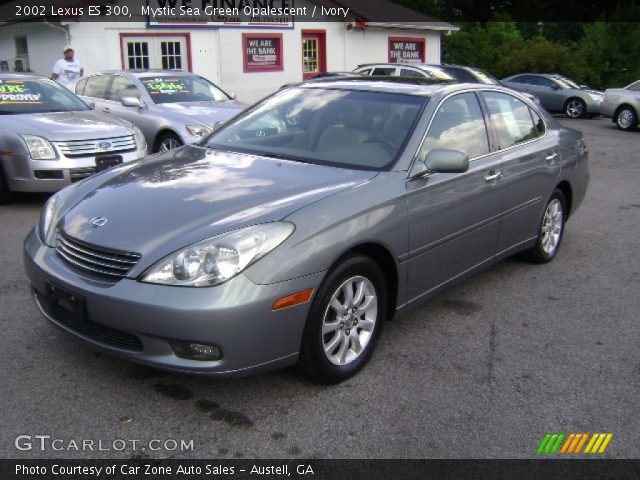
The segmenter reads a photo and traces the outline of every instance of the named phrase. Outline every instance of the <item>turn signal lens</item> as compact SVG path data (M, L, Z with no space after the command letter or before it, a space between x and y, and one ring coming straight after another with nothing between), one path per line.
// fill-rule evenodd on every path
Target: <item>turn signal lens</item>
M281 298L275 301L272 307L272 311L276 311L282 309L294 306L305 303L309 301L313 293L314 289L309 289Z

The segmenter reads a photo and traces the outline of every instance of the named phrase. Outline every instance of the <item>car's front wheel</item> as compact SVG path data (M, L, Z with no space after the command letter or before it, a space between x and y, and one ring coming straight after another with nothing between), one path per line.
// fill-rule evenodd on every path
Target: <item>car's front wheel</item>
M2 167L0 165L0 204L4 204L10 202L13 198L13 192L9 189L7 180L4 174Z
M538 237L536 243L533 248L525 252L525 258L536 263L545 263L551 261L556 255L560 247L567 215L565 196L561 190L556 189L548 201L546 205L544 213L538 229Z
M183 145L182 141L176 134L170 133L163 133L157 140L155 145L154 152L163 152L171 150L179 147Z
M571 118L580 118L586 115L586 105L584 101L578 98L570 98L565 104L565 109L564 107L565 114Z
M377 263L367 256L356 254L346 258L330 272L318 291L311 308L303 336L299 364L300 369L313 380L321 383L332 384L338 383L352 376L362 368L372 354L386 318L387 296L384 275Z
M626 131L633 130L636 128L638 121L637 115L635 111L629 106L623 106L616 112L615 121L616 125L621 129Z

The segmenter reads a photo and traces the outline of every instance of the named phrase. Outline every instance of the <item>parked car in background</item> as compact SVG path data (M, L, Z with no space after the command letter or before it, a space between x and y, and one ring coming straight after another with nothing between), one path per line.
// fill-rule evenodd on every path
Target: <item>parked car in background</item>
M415 77L432 79L444 81L456 81L456 79L439 66L424 64L408 64L386 63L377 63L373 64L367 64L359 65L353 72L368 76L376 76Z
M75 94L95 102L97 111L127 120L139 127L143 132L152 152L166 151L185 144L190 144L200 140L216 127L244 109L247 105L236 100L220 88L202 77L187 72L146 70L142 71L124 71L101 72L82 79L75 85Z
M147 152L147 145L141 131L129 122L115 118L107 118L97 113L70 91L56 82L37 75L2 73L0 79L0 202L10 201L12 192L54 192L65 186L106 168L143 157Z
M612 118L612 120L621 130L632 130L636 129L639 123L640 103L640 79L623 88L607 89L604 93L605 98L602 104L602 108L601 113L606 116Z
M587 151L580 132L566 128L521 94L499 86L446 83L420 85L395 81L351 78L306 83L279 91L220 127L202 143L167 152L129 168L118 167L57 193L45 206L41 221L25 240L25 265L37 307L50 322L97 348L134 361L172 370L222 376L238 376L297 364L312 380L334 384L353 375L367 362L388 318L504 257L523 252L534 262L550 262L559 250L566 221L584 199L588 181Z
M583 88L568 78L555 74L524 73L502 79L501 83L510 88L535 95L539 100L542 107L552 112L563 112L571 118L592 117L600 114L601 106L604 96L603 92Z

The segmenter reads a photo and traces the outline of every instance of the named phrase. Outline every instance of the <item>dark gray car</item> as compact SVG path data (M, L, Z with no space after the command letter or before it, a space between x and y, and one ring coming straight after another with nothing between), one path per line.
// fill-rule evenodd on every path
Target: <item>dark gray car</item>
M75 87L75 93L83 98L94 102L97 111L129 121L140 128L153 152L164 151L186 144L195 143L211 132L215 127L243 110L247 106L204 78L187 72L144 70L146 71L105 71L80 80Z
M539 99L541 106L551 112L563 112L571 118L592 117L600 114L601 104L604 99L603 92L589 89L585 86L581 86L566 77L556 74L545 74L523 73L506 78L501 81L507 87L535 95Z
M47 202L40 223L25 240L25 263L37 307L49 321L97 348L134 361L177 371L236 376L298 364L311 378L333 384L355 374L371 356L386 320L488 265L519 252L536 262L548 262L557 255L566 221L583 200L588 182L587 151L580 132L565 128L522 95L502 87L453 84L420 85L363 79L312 82L280 91L224 125L201 144L181 147L130 166L113 169L60 192Z

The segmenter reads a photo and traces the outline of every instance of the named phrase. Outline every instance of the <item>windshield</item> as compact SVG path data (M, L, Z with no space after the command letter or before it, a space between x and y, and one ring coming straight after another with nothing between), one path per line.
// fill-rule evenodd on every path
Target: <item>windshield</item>
M33 80L4 78L0 80L0 114L8 115L13 114L57 112L82 111L90 110L88 106L68 90L52 80L42 79Z
M492 85L499 85L499 82L495 77L488 73L482 70L473 68L475 69L471 69L480 82L481 83Z
M420 68L432 77L431 78L442 80L449 80L456 81L455 77L445 71L438 68L423 66Z
M580 91L581 87L571 80L565 77L555 76L552 78L564 88L578 89Z
M316 88L290 88L274 95L223 126L204 141L204 146L223 150L289 159L296 161L344 167L377 170L385 169L393 164L413 129L419 114L427 99L423 97L392 93Z
M229 96L213 84L203 78L195 76L160 76L158 77L142 77L140 80L151 97L155 104L159 104L181 102L198 102L202 101L215 102L231 100Z

